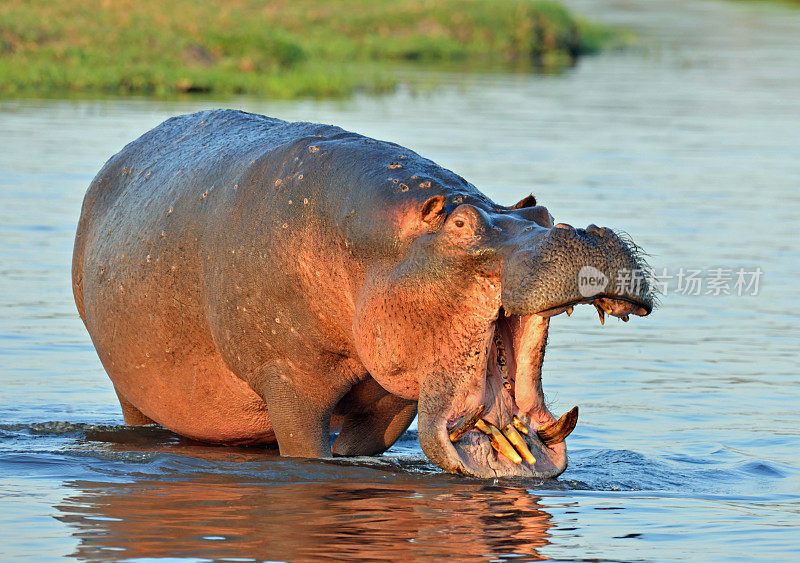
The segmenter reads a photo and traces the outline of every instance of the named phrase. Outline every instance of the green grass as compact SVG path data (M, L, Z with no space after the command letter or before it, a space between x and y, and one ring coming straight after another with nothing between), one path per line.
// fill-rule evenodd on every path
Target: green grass
M788 5L793 7L800 8L800 0L731 0L739 2L762 3L776 3Z
M282 1L230 0L222 3L205 0L4 0L0 5L0 96L141 95L168 97L190 92L221 96L241 94L284 98L345 95L357 90L379 92L393 88L398 80L394 67L481 69L504 67L511 69L559 68L571 64L580 53L592 52L615 39L615 31L579 21L557 2L524 0L332 0L325 2L305 0Z

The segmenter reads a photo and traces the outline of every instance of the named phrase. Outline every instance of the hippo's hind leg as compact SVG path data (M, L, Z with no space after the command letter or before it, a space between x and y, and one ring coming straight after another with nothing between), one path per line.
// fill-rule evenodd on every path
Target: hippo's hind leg
M333 454L339 456L376 455L385 451L404 433L417 414L417 401L410 401L391 394L386 391L370 377L357 385L343 398L337 408L337 414L344 415L341 431L333 446Z
M155 422L145 415L124 397L115 387L115 391L119 400L123 415L125 424L130 425L145 425L152 424Z

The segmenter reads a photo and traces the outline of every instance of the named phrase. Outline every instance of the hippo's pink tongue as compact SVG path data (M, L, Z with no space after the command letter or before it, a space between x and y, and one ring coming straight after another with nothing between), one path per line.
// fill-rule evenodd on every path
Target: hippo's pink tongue
M536 418L542 418L536 422L546 423L553 419L545 407L541 381L541 373L549 326L549 318L545 318L535 315L519 317L519 328L513 333L515 358L515 384L514 388L516 404L520 411L531 414Z

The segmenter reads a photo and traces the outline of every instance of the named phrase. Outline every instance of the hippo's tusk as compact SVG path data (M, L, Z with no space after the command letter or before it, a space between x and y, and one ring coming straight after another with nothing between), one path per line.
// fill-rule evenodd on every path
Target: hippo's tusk
M523 434L527 435L529 434L529 430L525 424L515 415L512 418L512 422L514 426L517 430Z
M576 406L566 413L558 420L542 427L537 430L537 434L544 444L551 445L563 442L566 438L574 429L577 423L578 415L578 407Z
M521 435L514 427L513 423L508 423L502 430L502 432L508 440L522 457L527 462L532 466L536 464L536 459L530 451Z
M604 311L597 302L594 302L594 306L596 307L600 319L601 325L604 325L605 318L605 314Z
M473 428L480 419L483 414L486 406L482 404L473 411L469 416L464 418L461 422L450 430L449 435L450 442L455 442L461 438L464 434Z
M475 426L490 438L490 442L493 448L517 464L521 464L522 460L519 454L509 442L500 430L492 424L480 418Z
M613 309L611 306L602 300L597 300L599 301L595 301L605 312L606 314L611 315L612 315Z

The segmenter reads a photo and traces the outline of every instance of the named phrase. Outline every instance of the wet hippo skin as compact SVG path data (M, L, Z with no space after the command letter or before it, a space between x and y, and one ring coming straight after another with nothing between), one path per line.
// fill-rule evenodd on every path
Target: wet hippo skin
M560 225L529 195L511 207L497 205L461 177L396 144L375 140L328 125L289 122L232 110L216 110L172 118L126 146L106 163L87 190L78 226L73 261L73 286L77 307L118 396L127 424L157 423L184 436L209 443L258 444L277 442L283 456L377 455L393 444L419 412L419 436L424 453L444 470L476 476L556 476L567 466L564 439L577 422L577 408L556 421L544 404L540 375L550 318L580 303L593 303L601 316L647 315L654 305L646 268L634 245L607 228ZM578 275L588 265L607 283L600 292L587 295ZM619 283L627 271L637 274L638 285ZM330 429L341 428L334 445L330 444Z

